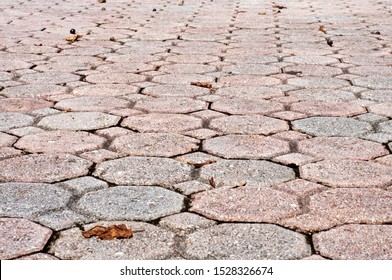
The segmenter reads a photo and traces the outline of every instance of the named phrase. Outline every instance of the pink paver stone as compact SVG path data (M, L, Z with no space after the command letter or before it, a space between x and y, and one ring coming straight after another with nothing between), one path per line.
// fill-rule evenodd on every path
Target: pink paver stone
M51 84L44 83L40 84L35 84L21 85L5 88L1 93L5 96L11 98L25 98L32 97L30 98L43 97L52 96L66 94L69 90L65 87Z
M4 99L0 99L0 112L21 112L21 113L33 111L39 109L52 107L53 103L41 99L25 98L6 98Z
M216 61L219 61L219 57L217 56L208 55L200 54L195 54L191 55L175 55L169 56L166 60L166 61L178 63L186 63L203 64Z
M369 108L369 112L379 115L385 116L389 118L392 118L392 102L388 102L390 103L375 104L368 107Z
M305 198L310 195L313 195L322 191L328 190L328 187L323 186L323 185L308 181L300 179L296 179L291 181L280 184L273 187L276 189L295 195L301 198Z
M192 138L177 134L159 133L134 133L116 138L111 144L109 148L117 152L121 155L138 156L154 156L171 157L176 155L188 153L198 149L199 141Z
M260 86L249 86L243 85L245 86L235 86L225 87L221 88L216 91L216 94L228 97L234 97L255 100L257 100L261 98L267 99L275 97L284 96L284 94L282 90L275 88L266 87Z
M368 188L371 187L381 187L386 186L392 183L392 168L381 164L358 160L344 159L333 159L331 160L325 160L320 162L308 164L300 167L301 178L310 180L311 181L319 182L334 187Z
M113 97L93 96L86 96L82 97L79 97L62 100L57 103L54 108L67 111L80 111L85 112L89 111L100 112L107 112L111 110L117 109L126 108L130 106L130 102L126 100Z
M366 189L342 188L324 191L313 195L309 198L306 207L309 211L298 216L284 220L280 223L287 227L296 229L305 232L315 232L328 229L336 226L350 223L355 224L369 224L390 223L392 220L392 203L391 205L392 192L380 189Z
M142 82L146 80L146 77L141 75L130 73L114 73L111 75L105 74L107 73L103 73L101 74L93 74L86 77L86 81L91 83L100 84L102 83L107 84L105 83L112 84L129 84L133 83Z
M26 83L32 83L32 84L36 83L40 84L42 83L47 84L45 83L52 84L58 84L76 81L79 81L79 76L70 73L54 72L44 72L46 73L41 73L29 74L23 75L19 80Z
M191 85L178 85L166 84L168 85L163 85L151 86L144 89L142 93L149 96L159 97L170 96L179 96L192 97L201 95L205 95L210 93L210 90L208 88L204 88Z
M278 111L284 110L284 106L282 104L270 101L264 100L250 100L238 98L225 98L217 101L212 104L211 109L232 114L269 114Z
M344 225L333 229L313 235L313 239L315 250L324 256L332 259L349 260L392 260L392 225Z
M206 102L185 97L160 97L158 98L154 98L141 100L136 103L133 108L137 110L142 110L150 112L165 113L188 113L205 109L207 109L208 105Z
M256 75L246 75L242 74L244 75L236 75L219 78L219 82L226 86L272 86L281 84L280 80L275 78L267 77Z
M347 117L367 113L364 107L358 105L341 102L337 103L317 101L306 101L304 102L296 103L291 105L291 110L303 113L309 116L338 116Z
M18 148L33 153L76 153L85 152L101 148L106 141L106 139L87 132L54 131L45 132L27 135L23 137L14 145Z
M29 221L25 219L4 218L0 218L0 259L10 259L37 252L43 249L52 234L51 230L42 226Z
M119 96L137 93L139 89L137 86L125 84L91 84L93 85L88 85L75 88L72 93L77 96Z
M197 129L202 127L202 120L191 116L179 114L164 114L153 113L142 115L129 117L123 120L121 124L123 126L141 132L165 132L169 133L176 132L182 132Z
M255 135L226 135L228 136L223 136L205 140L203 144L203 150L209 153L228 159L267 159L290 152L289 142L270 137Z
M0 147L9 146L10 146L15 142L16 142L18 138L2 132L0 132Z
M306 155L299 153L290 153L288 154L279 156L274 158L273 160L277 162L279 162L286 165L290 165L292 164L298 166L299 166L312 162L316 160L314 157L307 155Z
M300 78L294 78L287 80L288 84L307 88L325 88L334 89L341 88L346 86L350 86L349 82L344 80L330 77L302 77Z
M54 182L81 176L86 175L88 172L92 162L69 154L60 154L56 155L52 154L32 154L4 160L0 161L0 181L11 182Z
M275 223L281 219L290 217L302 213L296 197L280 191L269 188L265 188L245 186L235 188L224 187L196 194L193 197L190 210L198 213L212 219L229 222L260 222Z
M211 120L209 127L214 130L220 131L225 133L236 134L262 134L267 135L287 130L289 129L287 122L264 116L256 115L250 116L228 116Z
M330 159L350 159L367 160L389 154L388 153L387 149L381 144L374 142L351 137L318 137L310 139L304 140L298 143L298 151L307 154L309 154L317 158Z
M210 76L198 74L164 74L166 75L161 75L155 76L152 80L152 82L164 84L177 85L191 85L192 82L200 82L211 83L215 82L215 78Z

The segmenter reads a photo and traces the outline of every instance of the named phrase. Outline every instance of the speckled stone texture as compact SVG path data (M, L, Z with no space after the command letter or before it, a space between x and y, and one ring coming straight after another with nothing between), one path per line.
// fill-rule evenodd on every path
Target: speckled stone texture
M96 236L88 239L82 236L82 231L78 228L74 228L60 232L59 236L49 247L49 252L55 256L62 259L79 260L107 260L132 259L137 260L148 259L168 259L175 255L174 242L174 234L168 231L146 223L140 222L116 221L105 221L84 225L84 230L90 229L97 225L104 226L123 224L132 230L141 232L135 232L133 237L129 239L100 240Z
M11 259L20 256L38 252L43 249L52 234L51 230L30 221L23 219L0 218L0 259Z
M305 236L301 234L293 232L275 225L263 224L248 224L244 223L238 224L235 223L231 224L222 224L191 234L186 238L184 246L184 255L190 259L213 259L217 260L232 259L299 259L311 255L311 249L306 240Z

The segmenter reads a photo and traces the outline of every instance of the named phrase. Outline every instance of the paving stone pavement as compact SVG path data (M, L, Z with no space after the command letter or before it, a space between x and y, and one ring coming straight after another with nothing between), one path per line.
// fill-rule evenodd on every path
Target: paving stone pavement
M0 8L0 259L388 259L392 258L392 0L283 0L279 1L239 0L185 0L182 6L179 0L107 0L104 4L94 0L1 0ZM133 238L108 240L83 237L82 232L98 225L107 226L123 223L135 231ZM81 38L66 41L72 28Z

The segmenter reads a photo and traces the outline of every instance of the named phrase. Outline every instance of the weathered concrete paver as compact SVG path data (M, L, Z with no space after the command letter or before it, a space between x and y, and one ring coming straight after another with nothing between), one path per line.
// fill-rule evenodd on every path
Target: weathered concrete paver
M37 224L24 219L0 218L0 259L11 259L22 255L26 255L31 253L38 252L43 249L52 234L51 230Z
M235 223L231 224L224 223L189 235L185 240L184 249L184 253L187 258L194 259L215 259L219 260L226 259L299 259L311 255L311 250L306 240L305 236L280 227L275 225L265 224L248 224L244 223L238 224Z
M44 226L32 240L38 245L28 252L11 241L6 241L7 258L26 259L391 259L390 240L392 175L392 73L390 13L389 1L332 0L327 4L320 0L272 2L224 0L216 1L186 0L183 5L173 1L94 1L23 0L17 1L3 0L0 5L0 201L0 218L37 227L33 222ZM106 241L82 236L81 231L98 224L111 225L123 222L137 231L131 239ZM63 40L70 36L70 29L75 29L80 38L74 42ZM40 233L49 229L54 231L49 243ZM13 229L6 227L4 236L13 235ZM13 236L23 236L22 230Z

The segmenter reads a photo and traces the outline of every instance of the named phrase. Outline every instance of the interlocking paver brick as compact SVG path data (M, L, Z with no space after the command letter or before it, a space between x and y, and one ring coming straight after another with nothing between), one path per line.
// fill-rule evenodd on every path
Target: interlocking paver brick
M77 208L81 209L93 215L105 220L136 220L149 221L180 212L183 208L184 198L183 196L175 192L155 186L119 186L87 193L78 201Z
M387 121L389 119L386 117L382 116L371 113L367 113L365 114L359 115L354 118L361 121L363 121L368 122L372 124L376 124L383 121Z
M347 117L360 114L366 113L366 109L358 105L351 104L343 102L333 102L311 101L307 101L303 102L296 103L291 105L291 110L298 112L303 113L309 116L328 116Z
M98 164L93 175L97 176L106 181L114 183L118 185L122 184L127 185L127 184L134 185L150 185L169 186L173 184L189 180L191 179L191 173L192 169L189 165L170 159L164 158L142 157L124 157L124 158L106 161Z
M2 183L0 186L0 194L2 203L0 209L1 216L18 217L30 218L37 215L41 212L56 209L61 207L65 207L71 197L71 193L53 185L40 183Z
M211 72L215 72L217 68L215 66L202 64L194 64L190 63L186 62L188 63L175 64L160 66L159 71L170 73L186 73L201 74Z
M103 221L97 223L85 225L83 229L87 230L99 225L107 227L114 224L123 224L132 230L141 232L135 232L133 237L129 239L125 239L101 240L95 237L87 239L82 236L82 230L78 228L73 228L60 232L59 237L54 242L50 244L49 252L55 256L62 259L68 259L77 260L82 259L89 260L98 259L102 260L119 259L132 259L139 260L144 259L148 260L155 259L166 259L175 254L174 242L174 234L168 231L147 223L141 222L115 221Z
M205 95L210 93L210 89L189 85L178 85L168 84L166 85L158 85L145 88L142 93L149 96L159 97L170 96L179 96L192 97L201 95Z
M356 188L379 187L387 186L392 183L392 168L376 163L358 160L346 159L332 159L306 165L300 167L300 174L302 178L312 181L320 182L333 187L351 187Z
M226 223L201 230L187 236L184 245L184 254L186 258L193 259L214 259L218 260L229 259L291 259L299 259L311 255L311 250L304 235L285 229L275 225L265 224L248 224L244 223L238 224L224 224Z
M299 153L288 153L290 154L281 155L274 158L273 157L273 161L281 163L285 165L294 165L298 166L306 164L317 160L316 158L311 156Z
M79 76L70 73L54 72L44 72L46 73L27 74L22 76L19 80L20 81L27 83L39 83L58 84L70 82L77 81L79 80Z
M266 159L291 152L290 151L289 142L270 137L255 135L227 135L205 140L203 143L203 150L209 153L228 159Z
M305 89L297 90L288 92L288 96L297 99L297 101L310 101L331 102L343 102L353 100L356 98L354 94L350 92L342 90L324 89L316 89L309 88Z
M373 101L384 102L392 102L392 97L390 93L390 90L372 90L368 91L365 91L360 93L360 97L364 99L375 100Z
M302 214L279 222L287 227L296 229L305 232L316 232L332 228L338 225L349 224L372 224L389 223L392 218L390 210L392 206L390 202L392 196L391 192L379 189L369 189L342 188L324 191L313 195L309 198L309 202L307 206L308 212Z
M20 113L8 112L4 113L0 113L0 131L6 131L15 128L27 126L33 124L34 120L34 118L28 115Z
M217 222L195 214L194 213L184 212L185 213L180 213L165 217L160 220L159 224L161 227L173 230L179 235L184 235L199 229L207 228L212 226L216 224Z
M47 212L46 214L41 214L35 221L53 230L58 231L70 228L77 225L88 223L94 221L92 218L84 216L71 210L67 209L62 210L60 210Z
M280 80L276 78L262 76L256 75L250 75L240 74L238 75L232 75L219 78L219 82L223 84L225 86L272 86L281 84Z
M191 116L179 114L165 114L151 113L143 115L135 116L131 116L123 120L121 124L123 126L141 132L168 132L166 133L182 132L202 128L202 120Z
M217 101L212 104L211 109L222 112L233 114L245 115L246 114L269 114L277 111L281 111L285 108L282 104L270 101L259 99L261 100L253 100L238 98L225 98Z
M307 64L301 65L302 64L298 65L290 66L284 68L284 72L282 73L287 73L295 75L297 74L300 76L313 76L326 77L338 75L343 73L344 72L340 69L335 67L320 65Z
M90 152L85 152L81 154L79 154L80 157L85 159L90 160L96 163L102 162L107 160L119 158L121 156L120 155L114 152L104 149L97 149L99 150L88 151Z
M146 77L142 75L130 73L113 73L113 75L109 75L105 73L101 73L103 74L93 74L86 77L86 81L91 83L98 84L102 83L107 84L112 84L110 83L117 84L129 84L146 81Z
M79 87L73 89L72 94L78 96L107 96L105 97L114 96L119 96L137 93L139 89L137 86L125 84L90 84L92 85L87 85Z
M281 219L290 217L302 213L296 197L271 188L264 188L248 186L244 185L236 188L224 187L193 195L190 210L215 220L230 222L236 221L239 222L260 222L275 223Z
M267 99L275 97L284 96L284 94L282 90L277 88L273 88L260 86L248 86L244 85L246 86L234 86L219 88L216 92L216 94L228 97L234 97L254 100L261 99L259 98Z
M62 100L56 103L55 108L66 111L80 111L84 112L88 111L99 112L107 112L115 109L126 108L130 106L130 102L126 100L113 97L95 96L86 96L82 97L79 97Z
M31 154L0 161L0 181L5 182L54 182L81 176L87 174L92 163L90 161L68 154L60 154L56 155L52 154Z
M315 246L315 250L324 256L333 259L348 260L390 260L392 257L392 241L390 237L392 234L392 225L344 225L333 229L313 235L313 241Z
M91 176L83 176L85 177L81 177L57 183L58 185L71 190L77 194L78 195L84 194L84 193L108 188L108 183L104 181L98 179Z
M301 179L296 179L291 181L290 181L274 186L275 189L283 191L297 196L300 198L305 198L310 195L313 195L322 191L328 190L328 188L323 185Z
M152 78L152 82L163 84L178 85L191 85L191 83L196 82L212 83L215 82L215 78L210 76L199 74L166 74L162 75L159 75Z
M372 131L372 126L368 123L355 120L350 118L336 117L312 117L307 119L296 120L292 122L293 128L295 130L316 136L343 136L354 137L363 135Z
M199 100L195 100L191 98L183 97L157 97L159 98L154 98L137 101L133 108L137 110L141 110L150 112L165 113L188 113L201 110L208 108L208 104L205 102Z
M7 97L12 98L25 98L29 97L33 98L38 97L46 97L48 96L66 94L68 91L67 87L47 83L43 83L41 84L35 84L19 85L11 87L6 88L0 92L1 94Z
M298 143L298 151L311 155L317 158L330 159L349 159L368 160L388 154L388 151L380 144L352 137L317 137L311 139L303 140Z
M116 125L119 121L120 117L107 114L100 112L70 112L68 113L64 113L53 115L47 116L39 121L38 126L48 129L67 130L93 130L100 129Z
M175 190L180 192L184 195L190 195L194 193L200 192L212 189L212 186L209 184L203 183L199 181L193 180L191 181L189 181L177 184L173 186Z
M329 77L302 77L300 78L294 78L288 79L287 83L293 85L306 88L321 88L336 89L351 85L348 81L347 81L340 79Z
M117 137L119 138L114 139L109 148L117 152L122 155L135 156L152 156L171 157L176 155L188 153L198 149L199 141L192 138L177 134L161 133L137 133Z
M53 103L40 99L22 98L6 98L4 99L0 99L0 112L17 112L24 113L33 111L39 109L52 107Z
M378 130L381 132L383 132L387 133L392 134L392 120L388 121L386 121L379 124L378 126Z
M352 82L355 86L359 86L374 89L392 89L392 77L384 76L368 76L366 77L356 78L352 80Z
M379 115L389 117L387 118L392 118L392 112L391 105L392 107L392 102L388 103L384 103L372 105L368 106L369 113L370 112Z
M19 141L13 145L16 147L32 153L77 153L84 152L101 148L106 141L106 139L87 132L59 131L49 131L47 132L38 133L27 135L18 140Z
M208 183L212 176L217 186L221 184L229 186L237 186L245 183L251 186L269 186L287 181L293 179L295 176L294 171L290 168L266 161L247 160L222 160L217 162L201 167L200 174L200 178L204 181Z
M282 60L285 62L300 64L311 64L309 65L316 64L325 65L337 63L339 62L339 60L335 58L324 56L312 55L309 55L305 56L296 56L286 57Z
M276 74L280 73L280 69L278 67L261 64L238 64L234 65L226 66L222 67L222 71L227 72L231 74L241 74L260 75L266 76L269 75Z
M17 141L18 138L14 136L1 132L0 133L0 147L9 146L10 146Z
M51 230L42 226L24 219L0 218L0 259L10 259L37 252L43 249L52 234Z
M173 55L166 58L166 61L178 63L186 63L203 64L220 60L218 56L209 55L201 54L193 54L192 56L186 55Z

